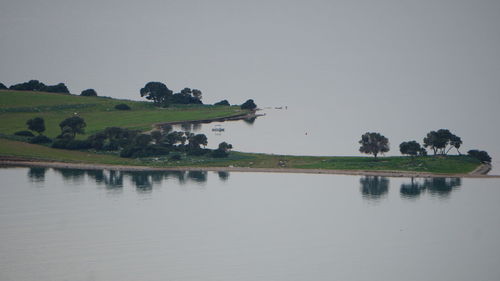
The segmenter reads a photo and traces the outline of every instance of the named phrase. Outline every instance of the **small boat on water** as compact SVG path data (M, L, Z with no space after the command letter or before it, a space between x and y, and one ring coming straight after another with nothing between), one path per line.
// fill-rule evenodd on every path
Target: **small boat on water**
M212 127L212 131L217 132L222 132L226 130L220 126L222 125L218 124L213 128Z

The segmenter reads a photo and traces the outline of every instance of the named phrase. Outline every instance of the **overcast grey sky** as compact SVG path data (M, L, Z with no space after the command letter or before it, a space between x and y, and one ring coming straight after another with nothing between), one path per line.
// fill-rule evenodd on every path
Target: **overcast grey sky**
M116 97L138 98L138 89L149 81L162 81L175 91L185 86L202 89L207 103L228 97L231 102L238 103L247 97L253 97L262 104L288 103L305 95L334 102L340 98L379 98L416 95L420 98L438 102L471 96L500 101L500 1L455 1L443 0L421 1L394 0L372 1L144 1L2 0L0 6L0 81L8 85L34 79L49 83L65 82L74 94L86 88L95 88L100 94Z

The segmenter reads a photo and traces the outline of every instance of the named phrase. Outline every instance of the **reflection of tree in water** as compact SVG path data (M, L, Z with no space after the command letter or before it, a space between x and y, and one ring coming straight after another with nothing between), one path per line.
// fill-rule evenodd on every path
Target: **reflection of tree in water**
M45 175L47 168L41 167L31 167L28 172L28 176L31 181L34 182L43 182L45 179Z
M405 183L401 184L400 191L401 196L404 198L415 198L419 196L425 189L424 185L420 183L415 181L414 178L411 178L411 183Z
M183 131L188 131L188 132L192 130L192 124L190 123L181 123L180 126Z
M364 198L369 199L378 199L386 195L388 191L389 185L389 179L385 177L373 176L364 176L366 177L360 178L361 190Z
M455 188L459 188L461 185L461 179L459 178L433 178L429 179L426 179L424 183L426 190L432 195L436 195L441 197L445 197L449 195Z
M207 172L205 171L188 171L187 176L188 178L200 183L208 181L207 180Z
M219 171L218 174L219 179L223 181L224 181L228 180L229 176L229 172L223 171Z
M253 125L254 124L256 119L258 118L256 117L253 117L249 118L243 119L244 122L250 125Z
M447 197L455 189L461 186L461 178L427 178L422 181L424 182L416 182L412 177L411 183L403 183L401 186L400 191L402 198L415 198L425 191L426 191L432 196Z
M131 182L139 192L147 192L151 191L154 185L161 184L163 180L172 179L176 179L181 185L185 184L187 180L190 180L199 183L207 182L207 171L127 171L105 170L91 170L69 169L53 169L61 174L64 180L79 181L83 180L84 176L87 175L88 179L92 179L99 185L104 184L107 189L113 189L122 188L124 179L125 176L129 177ZM33 179L43 179L46 168L31 168L27 175ZM226 180L230 177L228 172L219 172L218 174L220 180Z
M86 170L77 169L61 168L54 168L55 171L60 173L62 176L64 181L71 181L75 183L81 182L86 174Z
M143 171L135 171L131 172L126 172L126 174L130 176L132 182L135 186L138 191L140 191L147 192L152 190L153 185L150 179L151 174L149 173L151 172Z
M192 130L196 132L196 131L200 131L202 127L202 124L200 123L193 123L192 126Z

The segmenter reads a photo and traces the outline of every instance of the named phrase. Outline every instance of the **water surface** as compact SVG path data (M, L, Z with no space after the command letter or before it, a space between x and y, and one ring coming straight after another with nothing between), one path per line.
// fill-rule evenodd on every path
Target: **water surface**
M31 168L1 168L0 175L2 181L0 197L0 280L334 280L499 280L500 244L497 240L500 235L500 190L498 180L456 179L420 179L298 174L187 172L120 172L116 171Z

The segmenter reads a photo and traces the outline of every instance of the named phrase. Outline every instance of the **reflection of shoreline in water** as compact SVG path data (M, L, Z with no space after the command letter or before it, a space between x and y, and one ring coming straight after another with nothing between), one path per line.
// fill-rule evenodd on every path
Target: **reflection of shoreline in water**
M377 200L387 195L389 188L389 180L387 177L371 176L367 176L360 178L361 192L364 199Z
M95 169L89 170L65 168L51 168L63 178L63 181L78 185L84 181L85 177L94 181L99 186L104 185L105 188L111 190L121 189L124 185L124 179L128 178L131 184L135 186L137 191L144 192L151 191L155 185L161 184L164 180L175 179L182 185L188 182L194 182L200 184L204 184L208 179L208 171L131 171L109 170L99 170ZM50 168L38 167L31 167L28 171L28 177L33 182L44 182L46 171ZM226 181L229 177L229 172L220 171L216 173L221 181Z

